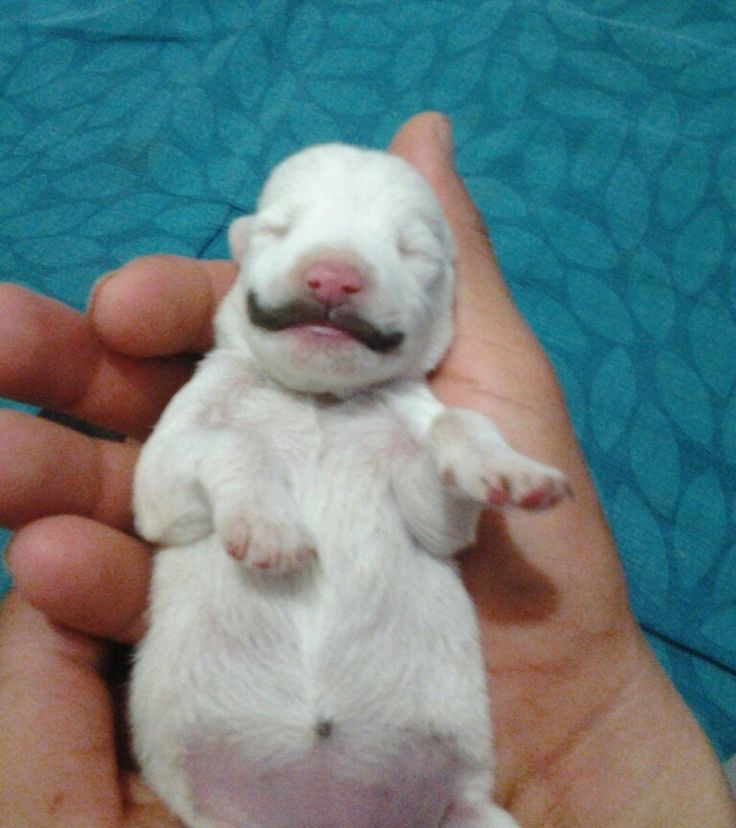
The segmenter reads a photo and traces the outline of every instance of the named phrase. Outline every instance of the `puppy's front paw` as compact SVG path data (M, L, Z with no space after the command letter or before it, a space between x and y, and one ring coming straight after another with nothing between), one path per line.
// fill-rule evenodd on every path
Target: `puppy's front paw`
M430 447L444 483L457 494L468 498L488 508L503 508L512 506L530 510L546 509L572 495L572 490L564 474L555 468L535 461L517 452L506 443L491 422L475 412L459 409L450 409L441 415L433 425L430 434Z
M483 502L485 506L492 508L501 508L513 506L529 510L541 510L553 506L564 499L572 496L572 490L566 476L557 469L535 461L514 452L509 452L508 456L496 456L482 469L478 469L479 480L485 488Z
M305 530L299 528L296 524L260 518L248 520L243 516L237 516L219 526L218 534L227 553L250 568L280 574L304 568L316 555L314 545Z
M306 567L316 556L314 545L305 538L287 537L290 533L284 532L282 527L269 527L263 526L250 540L244 555L243 560L247 566L256 570L272 572L278 574L300 570Z

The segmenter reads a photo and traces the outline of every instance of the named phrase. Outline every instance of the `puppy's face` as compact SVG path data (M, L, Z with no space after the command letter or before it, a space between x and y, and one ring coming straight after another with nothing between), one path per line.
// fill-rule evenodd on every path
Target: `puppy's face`
M384 153L340 145L314 146L288 159L276 168L265 186L255 215L237 220L230 229L231 250L241 266L240 275L218 315L218 343L234 346L244 342L272 378L294 390L341 395L398 377L421 377L435 366L447 348L451 337L453 276L451 235L438 201L428 184L408 163Z

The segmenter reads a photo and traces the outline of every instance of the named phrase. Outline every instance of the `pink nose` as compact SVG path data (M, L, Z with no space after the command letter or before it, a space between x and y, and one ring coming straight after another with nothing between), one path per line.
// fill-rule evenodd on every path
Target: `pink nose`
M363 275L356 267L345 262L325 260L317 262L307 267L302 276L304 282L318 301L326 305L335 305L341 303L350 295L358 293L363 289L364 283Z

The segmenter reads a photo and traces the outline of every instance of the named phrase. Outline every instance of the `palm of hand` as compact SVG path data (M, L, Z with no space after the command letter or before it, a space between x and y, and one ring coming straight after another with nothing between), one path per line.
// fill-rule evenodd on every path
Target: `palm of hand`
M449 404L471 407L491 417L520 451L563 469L573 483L574 499L540 515L514 511L484 513L475 547L463 556L463 577L477 607L486 654L499 756L499 796L509 796L522 814L527 810L531 824L557 824L552 814L566 812L559 792L568 791L571 808L577 796L576 777L588 761L587 742L627 702L645 653L628 606L625 586L616 553L568 419L561 395L549 364L519 318L510 314L493 332L492 340L483 342L484 329L471 318L459 325L462 333L434 381L435 392ZM620 802L613 800L609 817L594 824L611 825ZM561 824L578 824L568 815Z

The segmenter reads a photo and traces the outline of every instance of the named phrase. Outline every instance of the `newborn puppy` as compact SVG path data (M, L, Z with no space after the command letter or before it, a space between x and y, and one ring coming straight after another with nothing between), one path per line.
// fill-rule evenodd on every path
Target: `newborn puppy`
M146 779L188 826L199 828L507 828L517 823L491 801L493 765L485 672L474 611L452 556L472 541L479 512L486 506L548 507L570 493L563 474L514 452L489 420L469 410L446 408L432 394L424 378L447 350L452 335L453 257L450 231L433 191L409 164L391 155L339 145L308 148L275 168L254 214L231 225L230 245L241 272L216 317L216 346L170 404L141 454L135 481L135 512L139 533L157 545L148 632L137 653L130 704L135 750Z

